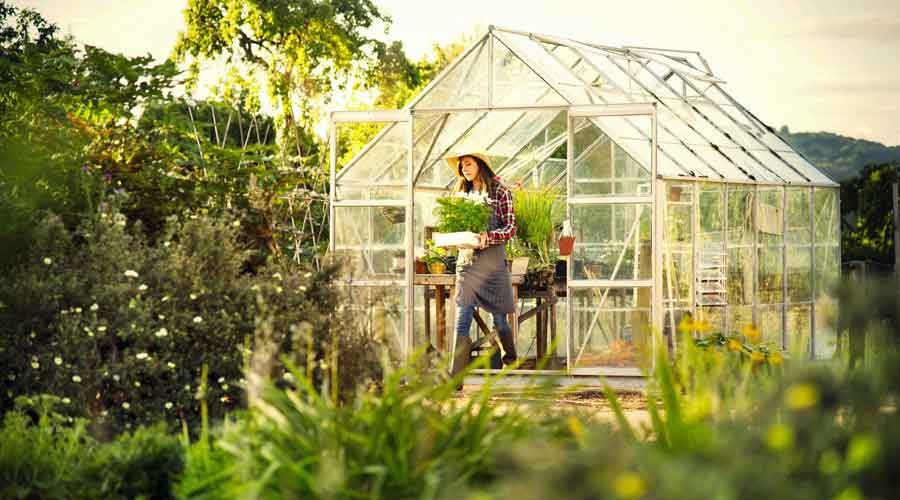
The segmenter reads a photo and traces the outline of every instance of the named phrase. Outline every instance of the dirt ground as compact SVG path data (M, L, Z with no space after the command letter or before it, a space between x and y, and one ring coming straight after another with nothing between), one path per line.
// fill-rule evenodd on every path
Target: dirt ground
M500 408L509 405L534 405L545 406L555 411L566 412L572 411L588 415L601 421L616 424L615 416L609 403L601 391L582 391L574 392L562 391L555 393L543 393L536 395L523 392L510 391L497 393L489 400ZM650 426L650 419L646 404L646 398L642 393L618 393L619 401L629 422L635 430ZM459 394L459 399L467 399L476 393L477 389L467 389Z

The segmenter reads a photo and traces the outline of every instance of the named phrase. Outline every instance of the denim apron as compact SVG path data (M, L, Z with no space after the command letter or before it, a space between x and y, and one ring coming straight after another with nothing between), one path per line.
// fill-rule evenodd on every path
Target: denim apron
M511 277L506 265L505 245L501 244L481 249L476 249L470 261L460 264L457 260L456 275L456 294L455 301L458 306L473 306L491 313L511 313L515 311L515 303L512 290ZM488 231L496 230L501 227L495 204L488 226ZM496 201L496 189L492 195Z

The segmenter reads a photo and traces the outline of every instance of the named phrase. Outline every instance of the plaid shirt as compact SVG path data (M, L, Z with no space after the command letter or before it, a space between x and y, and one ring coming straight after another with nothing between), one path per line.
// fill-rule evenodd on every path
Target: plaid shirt
M513 200L511 191L506 187L500 183L500 178L496 175L493 179L494 183L494 188L491 197L494 201L496 215L500 228L487 232L487 237L486 246L502 245L516 234L516 220L513 205Z

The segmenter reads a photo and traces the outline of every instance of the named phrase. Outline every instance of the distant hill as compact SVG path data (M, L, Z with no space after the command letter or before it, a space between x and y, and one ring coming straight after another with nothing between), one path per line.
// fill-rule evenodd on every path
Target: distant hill
M787 127L781 127L778 134L807 158L838 182L856 176L864 166L872 164L896 163L900 164L900 146L889 147L877 142L853 138L827 132L790 132Z

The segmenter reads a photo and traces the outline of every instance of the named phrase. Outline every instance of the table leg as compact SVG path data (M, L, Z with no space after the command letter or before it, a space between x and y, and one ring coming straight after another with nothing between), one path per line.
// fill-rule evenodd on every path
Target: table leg
M535 305L537 313L535 320L535 327L536 343L537 347L536 352L537 360L540 361L546 354L546 339L541 328L543 313L541 308L542 304L542 299L538 296L535 300Z
M436 347L439 352L445 352L445 339L446 331L445 308L444 285L435 285L436 293L435 303L436 317L436 326L435 330L436 334Z
M425 345L431 344L431 320L430 303L429 286L423 286L424 294L424 316L425 320L424 325Z

